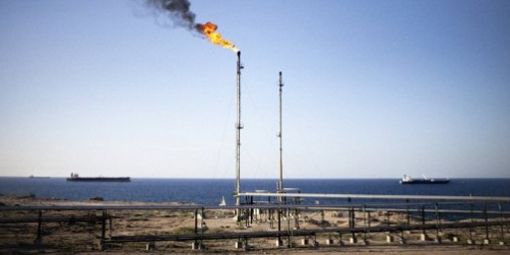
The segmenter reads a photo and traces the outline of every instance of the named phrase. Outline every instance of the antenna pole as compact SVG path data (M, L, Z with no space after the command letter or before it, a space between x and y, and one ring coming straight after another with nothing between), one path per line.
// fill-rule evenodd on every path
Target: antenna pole
M279 131L278 135L279 139L279 181L277 187L278 185L278 192L283 192L283 158L282 151L283 153L282 144L282 90L283 86L282 77L282 73L280 70L279 75Z
M237 110L236 115L237 113L236 120L236 177L235 193L236 197L236 205L240 205L240 198L239 196L241 188L240 187L240 149L241 143L240 141L241 135L240 135L242 127L241 120L241 70L243 67L241 64L241 53L239 50L237 53L237 65L236 88L236 104Z

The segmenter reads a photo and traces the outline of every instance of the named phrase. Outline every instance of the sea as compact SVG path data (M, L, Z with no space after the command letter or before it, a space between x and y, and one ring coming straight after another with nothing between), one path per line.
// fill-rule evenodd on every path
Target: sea
M235 183L235 179L166 179L132 178L130 182L67 182L65 178L0 177L0 194L27 195L33 195L40 198L52 198L84 201L94 197L101 197L106 201L133 201L156 202L178 202L208 205L218 205L223 196L229 206L234 204L233 192ZM503 196L510 197L510 179L451 179L448 184L423 184L403 185L399 183L399 179L284 179L284 187L298 188L302 193L329 193L362 194L422 195L488 196ZM241 183L242 191L266 190L272 192L276 187L276 179L242 179ZM302 203L315 204L326 204L345 203L347 199L307 199ZM368 201L357 201L361 203ZM356 202L349 199L349 202Z

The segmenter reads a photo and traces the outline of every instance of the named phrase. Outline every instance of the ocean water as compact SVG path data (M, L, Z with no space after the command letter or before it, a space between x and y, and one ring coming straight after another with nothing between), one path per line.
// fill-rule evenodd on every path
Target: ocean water
M33 194L37 197L76 200L86 200L92 197L102 197L106 200L158 202L167 201L177 201L208 205L217 205L223 196L229 205L234 204L233 193L235 180L231 179L155 179L133 178L131 182L126 183L120 182L68 182L63 178L38 179L31 178L0 177L0 194L9 194L24 195ZM510 179L453 179L447 184L425 185L400 185L397 179L289 179L284 181L284 186L298 188L304 193L334 193L367 194L435 195L484 196L510 196ZM242 191L266 190L274 192L276 185L276 180L268 179L243 179L241 183ZM318 200L322 204L342 203L347 201L341 199L335 200ZM305 203L316 203L316 199L303 201Z

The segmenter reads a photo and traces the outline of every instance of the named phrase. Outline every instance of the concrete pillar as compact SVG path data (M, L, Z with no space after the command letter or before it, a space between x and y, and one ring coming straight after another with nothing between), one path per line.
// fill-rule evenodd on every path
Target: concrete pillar
M354 237L350 237L349 239L349 243L352 244L353 244L357 243L357 239Z
M307 246L308 244L309 246L309 239L308 238L305 238L301 239L301 245Z
M388 243L392 243L394 241L394 237L390 235L386 235L386 242Z
M283 241L280 239L276 239L275 243L276 245L276 247L283 247Z
M420 235L420 241L427 241L428 239L427 235L423 233L421 234Z
M334 240L330 238L326 239L326 242L324 242L328 245L333 245L334 244Z

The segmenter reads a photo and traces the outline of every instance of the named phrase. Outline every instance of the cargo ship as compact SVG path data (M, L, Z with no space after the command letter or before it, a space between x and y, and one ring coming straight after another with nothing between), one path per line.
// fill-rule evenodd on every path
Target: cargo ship
M68 181L75 182L131 182L130 177L81 177L76 173L71 173L71 177L65 179Z
M424 177L421 179L414 179L410 176L406 175L404 175L402 179L400 181L401 184L447 184L449 181L449 179L445 178L428 178Z

